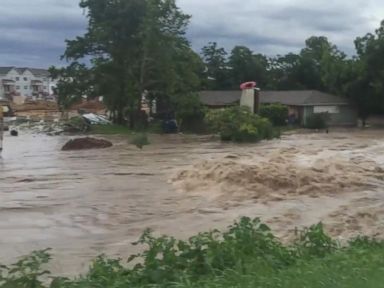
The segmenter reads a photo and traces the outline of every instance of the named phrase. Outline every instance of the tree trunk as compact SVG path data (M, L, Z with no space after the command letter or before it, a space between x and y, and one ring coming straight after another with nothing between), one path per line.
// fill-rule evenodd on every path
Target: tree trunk
M122 125L124 124L124 119L123 108L121 107L120 106L117 112L117 124Z
M134 130L136 125L135 126L136 122L135 119L136 117L135 116L136 110L134 106L136 106L132 103L131 103L129 111L129 128L132 130Z

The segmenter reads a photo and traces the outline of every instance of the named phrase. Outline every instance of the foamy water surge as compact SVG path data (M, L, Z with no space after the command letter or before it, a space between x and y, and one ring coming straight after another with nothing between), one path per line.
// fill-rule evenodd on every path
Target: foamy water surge
M115 146L103 150L63 152L59 149L71 138L65 136L53 137L20 133L19 137L6 137L4 150L0 159L0 241L0 258L2 263L9 263L32 251L52 247L54 255L50 270L59 275L72 275L87 270L90 260L100 254L125 258L137 251L138 247L132 245L146 228L151 228L157 234L173 235L178 238L187 238L197 233L215 228L224 229L240 216L259 217L270 226L281 239L288 239L295 227L305 227L323 220L331 234L346 239L361 233L370 236L384 237L384 171L384 137L382 131L372 131L354 131L291 135L272 141L249 145L224 144L206 137L171 135L150 137L151 144L141 151L130 144L126 137L107 137Z
M352 158L332 156L321 159L317 159L308 165L300 164L301 151L298 149L282 150L273 153L273 155L262 160L255 159L254 164L244 163L241 158L235 159L226 158L200 162L177 173L172 180L178 188L186 192L205 193L215 195L220 199L230 198L259 199L264 201L273 200L281 200L302 195L314 197L357 191L363 189L371 189L383 185L384 171L382 167L374 161L360 157Z

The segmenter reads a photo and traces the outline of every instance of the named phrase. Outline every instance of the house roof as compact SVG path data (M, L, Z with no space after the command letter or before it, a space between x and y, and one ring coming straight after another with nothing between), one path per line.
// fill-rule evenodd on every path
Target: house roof
M48 77L49 75L49 71L45 69L33 68L26 68L30 71L36 76L44 76Z
M266 104L271 103L280 103L286 105L292 106L335 105L348 105L348 101L341 97L326 93L314 90L304 90L300 91L260 91L260 103ZM202 103L208 106L227 106L240 101L241 95L241 91L202 91L200 94L200 99Z
M49 76L49 74L48 70L44 69L34 68L22 67L24 68L16 68L19 74L23 74L26 70L28 70L35 76Z
M29 70L33 75L38 76L44 76L48 77L49 75L49 71L45 69L32 68L24 67L20 68L14 67L0 67L0 75L6 75L10 70L15 69L19 74L23 74L26 70Z
M210 91L202 91L199 93L200 99L202 103L208 106L227 106L235 103L240 101L241 95L241 91L236 90L234 91L212 91L208 90Z
M300 91L261 91L260 96L260 103L280 103L285 105L296 106L303 106L326 105L348 105L348 101L344 98L330 94L321 92L316 90L304 90Z

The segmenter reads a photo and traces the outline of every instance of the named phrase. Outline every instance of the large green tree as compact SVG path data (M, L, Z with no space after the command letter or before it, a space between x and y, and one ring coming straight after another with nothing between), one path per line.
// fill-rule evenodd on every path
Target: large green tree
M185 37L185 31L189 22L190 16L183 13L177 6L174 0L116 0L112 1L98 0L82 0L79 6L87 11L88 27L86 34L73 40L67 41L67 48L63 56L66 60L74 62L89 61L95 83L91 86L95 89L94 94L103 95L107 105L117 123L123 123L128 115L130 126L134 127L141 105L143 95L150 95L155 98L172 98L182 93L198 89L199 79L195 75L201 67L198 63L196 54L192 51L188 42Z
M370 33L367 34L363 37L359 37L355 40L355 44L358 56L350 64L352 77L350 79L347 84L347 95L357 106L360 116L363 120L364 123L368 116L374 113L384 113L384 47L384 20L374 34Z
M207 44L209 45L203 47L201 53L202 59L204 63L205 67L204 80L204 88L210 90L225 90L231 88L230 69L228 65L228 55L225 49L221 47L220 48L216 42L211 42Z
M79 101L84 97L90 97L94 96L94 81L92 71L83 64L72 62L69 66L62 68L49 67L51 68L49 70L51 78L57 81L57 85L54 89L54 93L58 96L58 105L60 110L63 114L74 104Z
M264 87L266 83L267 79L267 70L268 62L266 57L260 54L254 54L252 50L247 47L243 46L235 46L231 52L229 59L229 65L231 68L231 80L233 89L238 89L239 85L244 82L253 81L257 81L260 87Z
M269 59L269 69L268 67L269 75L266 89L277 90L301 90L306 88L302 83L300 78L301 66L301 59L300 55L290 53L284 56L280 55Z

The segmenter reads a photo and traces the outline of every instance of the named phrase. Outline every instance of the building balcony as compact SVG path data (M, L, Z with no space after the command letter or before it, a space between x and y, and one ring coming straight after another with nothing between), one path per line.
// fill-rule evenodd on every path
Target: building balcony
M11 79L3 79L2 81L2 85L7 86L15 86L15 81Z
M39 87L44 85L43 81L39 80L31 80L31 86L35 86Z

